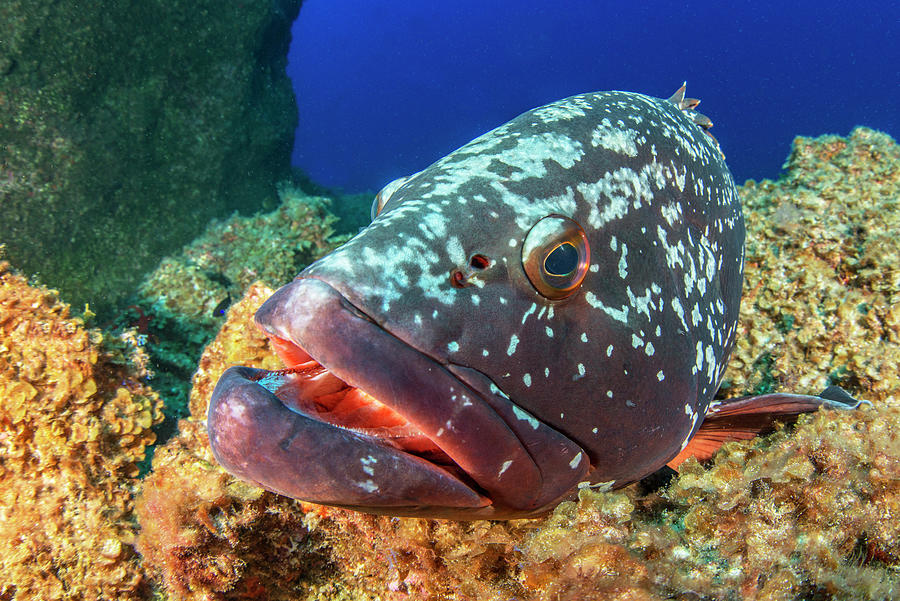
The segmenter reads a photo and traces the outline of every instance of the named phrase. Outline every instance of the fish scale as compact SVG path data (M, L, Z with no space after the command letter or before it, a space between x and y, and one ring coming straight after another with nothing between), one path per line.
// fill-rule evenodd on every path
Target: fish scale
M745 230L737 191L718 144L706 131L712 122L693 110L699 101L684 98L684 86L668 101L626 91L580 94L528 112L483 135L420 172L389 184L376 198L373 223L345 245L308 267L261 308L256 321L274 339L296 345L352 386L359 387L408 419L455 463L380 475L368 464L363 479L308 464L315 444L383 450L377 438L351 439L317 426L290 438L291 449L274 450L264 465L234 464L241 438L267 431L265 423L224 419L240 408L258 405L289 420L299 419L284 391L248 387L246 371L223 376L209 407L209 430L214 453L235 474L290 496L381 513L454 517L511 517L541 513L585 483L611 488L625 485L685 456L692 440L703 441L702 424L745 438L762 430L757 414L783 418L821 406L857 406L840 396L770 395L710 409L735 339L742 282ZM447 487L446 503L434 505L436 481ZM271 474L276 470L296 476L288 485ZM427 480L429 502L419 498ZM427 381L431 397L419 398Z

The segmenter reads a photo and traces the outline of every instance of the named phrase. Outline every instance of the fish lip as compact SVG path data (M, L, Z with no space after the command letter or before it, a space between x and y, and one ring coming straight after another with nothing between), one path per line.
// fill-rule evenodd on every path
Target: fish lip
M463 482L423 459L386 446L373 439L293 411L259 382L260 377L272 372L248 367L231 367L221 376L212 395L207 416L210 443L216 460L232 474L277 493L314 502L398 515L413 515L433 504L448 511L490 509L489 501ZM385 471L407 474L404 485L382 490L378 476ZM340 457L342 461L326 461L327 457Z
M384 329L329 284L317 278L298 278L272 295L256 314L257 323L266 333L295 344L341 380L368 393L404 417L451 458L475 485L420 458L357 435L348 437L342 428L304 416L302 423L276 396L252 380L256 372L237 371L221 379L210 403L208 427L216 458L231 471L275 491L306 500L400 515L401 511L383 511L383 506L435 505L478 513L488 509L496 515L529 515L547 504L542 472L517 434L495 410L496 398L489 402L444 364L411 346ZM255 453L255 462L277 464L281 467L258 467L227 446L242 436L254 436L265 431L269 439L292 437L290 446L308 449L325 444L330 450L358 458L362 450L373 452L394 468L372 483L380 488L379 494L355 494L353 476L328 468L297 467L270 443L264 441L265 452ZM246 424L235 426L227 419L228 404L266 406ZM288 419L298 431L289 433L262 423L264 419ZM446 491L446 504L424 492L427 481ZM417 498L382 492L386 484L416 491ZM299 469L299 476L286 487L276 471ZM436 474L417 462L426 462L441 473ZM441 513L432 506L427 515ZM266 455L267 451L278 456L277 461Z

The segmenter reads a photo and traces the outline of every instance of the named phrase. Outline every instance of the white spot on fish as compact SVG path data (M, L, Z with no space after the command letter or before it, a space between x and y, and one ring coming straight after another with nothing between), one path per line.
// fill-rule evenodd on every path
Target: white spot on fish
M498 477L502 475L508 468L512 463L512 461L510 460L506 460L502 465L501 469L498 474Z
M367 480L364 482L358 482L357 485L361 488L367 492L371 493L378 490L378 486L371 480Z
M523 377L523 381L527 388L531 386L532 379L531 381L531 376L529 373L525 373Z
M627 269L628 265L626 257L627 257L627 246L623 241L622 248L622 254L618 263L618 269L619 275L621 279L626 279L628 274Z
M454 353L458 351L459 349L459 343L456 341L451 341L447 346L449 352Z
M518 345L519 339L517 335L513 334L510 339L509 345L507 351L507 356L511 356L515 353L517 345Z
M513 405L513 412L517 419L527 422L532 428L536 430L540 426L540 422L535 418L517 406Z
M536 304L532 302L532 305L527 309L523 315L521 323L524 325L527 318L530 315L536 310Z
M622 309L618 309L606 306L603 302L596 297L593 292L589 291L585 295L585 301L594 308L598 308L617 321L627 324L627 319L629 308L623 305Z

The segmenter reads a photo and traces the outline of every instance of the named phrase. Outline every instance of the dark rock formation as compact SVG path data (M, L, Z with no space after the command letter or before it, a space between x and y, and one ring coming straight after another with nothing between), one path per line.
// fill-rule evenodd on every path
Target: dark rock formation
M163 257L198 235L213 217L273 207L277 200L274 184L290 175L290 157L297 114L292 88L284 70L291 26L302 0L250 0L236 4L210 1L63 3L46 0L5 0L0 7L0 238L12 263L61 293L77 307L88 301L94 311L112 308Z

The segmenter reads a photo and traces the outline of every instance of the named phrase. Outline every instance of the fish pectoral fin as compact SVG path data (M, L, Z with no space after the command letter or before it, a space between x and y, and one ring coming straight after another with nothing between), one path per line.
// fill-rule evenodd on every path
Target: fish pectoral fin
M820 408L852 410L872 403L855 399L840 387L830 386L817 396L778 393L729 399L711 405L699 429L682 451L666 464L675 470L683 461L692 456L701 461L708 459L726 442L734 440L747 440L774 430L776 422L793 423L800 414L814 411Z
M677 470L681 463L691 457L695 457L699 461L709 460L725 442L737 440L748 440L768 431L772 431L773 422L767 429L762 429L731 427L716 425L708 428L705 420L704 423L694 436L690 440L687 446L665 465L671 468Z

